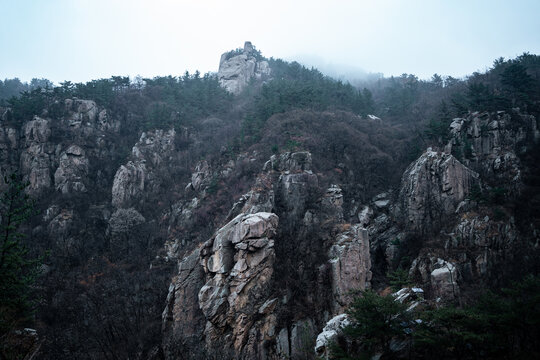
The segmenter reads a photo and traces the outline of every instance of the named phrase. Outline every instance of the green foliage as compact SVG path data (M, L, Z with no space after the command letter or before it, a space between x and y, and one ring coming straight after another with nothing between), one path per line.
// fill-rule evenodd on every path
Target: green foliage
M482 194L482 190L479 185L473 185L470 190L468 197L469 200L480 203L485 201L485 197L483 193Z
M245 116L243 124L244 135L252 137L252 143L260 139L260 132L267 119L273 115L295 109L310 109L318 111L323 111L329 109L338 109L350 111L359 114L365 115L375 107L371 93L368 89L358 90L348 83L337 81L325 76L316 69L308 69L296 62L288 63L281 60L270 59L274 79L263 86L260 93L256 98L252 111Z
M489 291L484 294L473 304L465 307L437 307L412 313L405 310L407 306L395 301L392 295L380 296L371 291L364 291L361 297L355 299L348 312L352 324L344 329L343 339L331 346L332 359L348 359L369 358L376 352L382 352L382 358L393 358L398 356L389 347L390 339L410 341L412 346L405 350L409 358L434 359L524 359L540 358L540 277L530 275L497 294ZM418 318L421 321L410 321Z
M409 287L413 284L410 278L408 270L401 268L395 270L387 273L388 282L392 288L393 291L397 291L405 287Z
M503 289L500 295L489 292L482 296L476 304L463 308L444 307L422 313L423 322L414 332L415 351L427 358L453 359L458 358L464 359L487 358L493 359L520 358L538 358L540 350L540 278L529 276L509 289Z
M0 337L27 320L32 313L31 288L37 276L38 268L42 259L29 259L28 250L23 243L24 235L18 231L21 225L33 214L33 203L24 192L25 185L18 178L16 174L3 178L8 188L2 196L1 214L0 263Z
M449 107L446 102L447 101L442 100L440 104L435 118L432 118L429 123L425 132L428 137L436 141L440 144L445 144L449 140L450 136L450 125L452 121L451 112Z
M219 177L217 176L213 176L208 186L207 190L206 190L208 194L215 194L217 191L219 187Z
M404 74L399 77L391 77L388 85L385 89L383 102L389 115L393 116L402 115L411 111L413 105L417 99L420 84L417 77L411 74Z
M392 338L398 338L403 339L407 337L407 325L410 319L409 315L406 311L406 305L400 303L395 301L393 295L379 296L372 290L362 291L361 296L355 298L348 311L348 313L351 324L344 328L344 335L353 342L358 344L358 346L350 349L334 352L339 357L331 357L345 359L343 352L353 357L361 357L370 356L379 351L389 349L389 343Z

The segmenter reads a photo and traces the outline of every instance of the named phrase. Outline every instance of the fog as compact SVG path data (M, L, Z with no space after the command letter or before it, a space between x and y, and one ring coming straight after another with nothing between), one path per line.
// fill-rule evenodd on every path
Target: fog
M0 79L18 77L26 82L34 77L47 78L57 83L64 80L81 81L118 75L136 76L178 75L186 71L218 71L220 53L242 46L245 40L251 41L265 56L299 61L309 66L316 66L329 75L345 78L361 76L367 73L382 73L386 76L412 72L421 78L428 78L434 73L459 77L478 71L485 71L497 57L512 58L524 52L540 53L540 22L536 19L540 9L538 1L354 1L276 1L270 2L232 1L112 0L33 0L0 0Z

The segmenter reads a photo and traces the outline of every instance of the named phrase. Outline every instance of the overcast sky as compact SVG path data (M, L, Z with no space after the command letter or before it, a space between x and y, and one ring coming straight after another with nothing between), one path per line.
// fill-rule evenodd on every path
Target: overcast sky
M0 79L18 77L25 82L34 77L50 79L56 83L66 80L77 82L117 75L151 77L159 75L180 75L186 70L217 71L221 53L242 46L245 40L250 40L266 56L334 67L338 66L349 72L359 69L382 73L386 76L411 73L425 79L436 73L460 77L475 71L486 71L497 57L512 58L526 51L540 55L540 0L394 0L327 0L247 1L221 0L0 0Z

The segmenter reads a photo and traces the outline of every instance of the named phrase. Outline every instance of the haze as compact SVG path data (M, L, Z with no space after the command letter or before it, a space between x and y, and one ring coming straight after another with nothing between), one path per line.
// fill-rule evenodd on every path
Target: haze
M381 72L386 76L412 73L422 78L428 78L435 73L460 77L475 71L485 71L497 57L512 58L524 52L540 53L540 2L536 1L343 1L226 1L56 0L0 0L0 79L18 77L25 82L33 78L47 78L56 83L66 80L78 82L115 75L152 77L159 75L179 75L186 71L217 71L221 53L242 46L245 40L251 41L265 56L300 61L307 65L314 65L333 75L358 75L364 72Z

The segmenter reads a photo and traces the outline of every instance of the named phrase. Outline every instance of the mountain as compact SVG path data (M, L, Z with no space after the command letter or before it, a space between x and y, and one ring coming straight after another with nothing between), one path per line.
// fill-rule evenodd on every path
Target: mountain
M413 75L377 80L360 89L294 63L265 57L248 41L243 48L222 54L218 74L188 74L135 81L119 77L31 90L4 102L0 112L0 167L2 176L17 172L39 211L17 230L27 235L24 241L33 257L48 252L34 287L37 311L30 322L21 321L4 335L3 355L15 346L20 353L35 353L37 359L90 359L113 358L162 359L306 359L329 355L329 340L337 335L357 290L388 291L392 274L400 270L416 288L421 288L426 303L467 305L474 302L481 290L501 288L529 274L538 275L540 187L538 166L540 59L527 53L513 60L497 61L489 71L463 80L436 76L430 81L420 81ZM27 326L37 329L22 346L14 331Z

